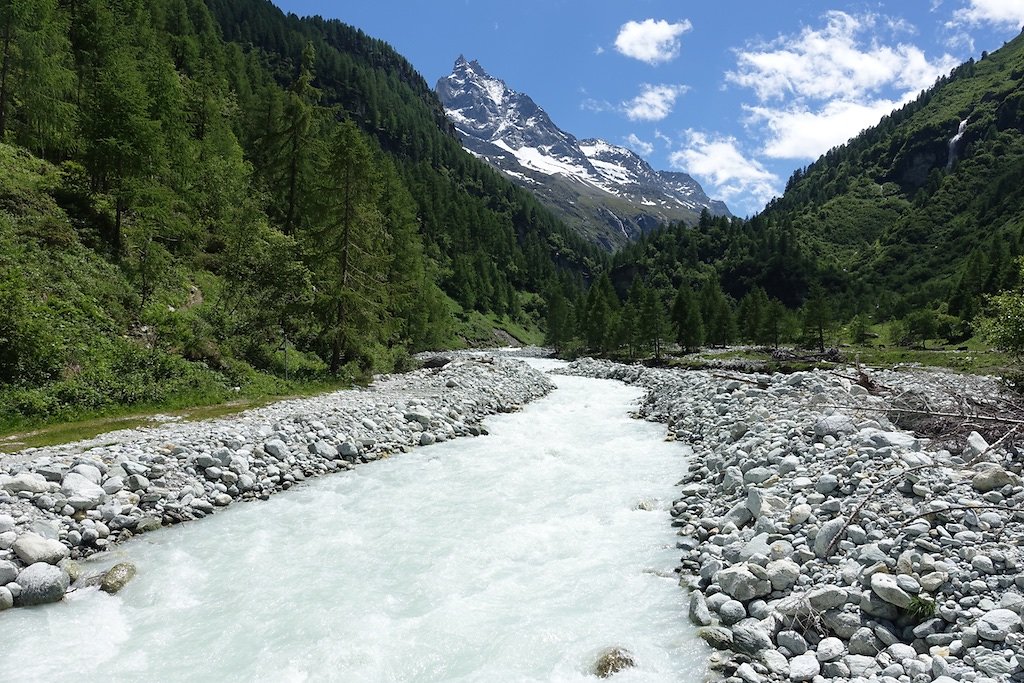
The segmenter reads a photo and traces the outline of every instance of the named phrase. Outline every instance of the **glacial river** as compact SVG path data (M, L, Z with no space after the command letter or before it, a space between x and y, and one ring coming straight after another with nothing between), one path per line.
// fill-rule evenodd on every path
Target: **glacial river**
M72 592L63 604L9 611L0 617L0 680L37 681L435 681L595 681L590 671L599 652L613 645L631 650L639 666L614 676L616 682L702 680L707 650L686 619L686 596L672 572L678 557L668 511L685 462L681 446L663 442L664 427L631 419L627 413L641 391L608 381L555 376L558 389L521 412L489 418L490 436L443 443L312 481L260 503L238 504L206 520L147 534L103 556L103 567L127 558L138 566L138 577L116 597L90 589Z

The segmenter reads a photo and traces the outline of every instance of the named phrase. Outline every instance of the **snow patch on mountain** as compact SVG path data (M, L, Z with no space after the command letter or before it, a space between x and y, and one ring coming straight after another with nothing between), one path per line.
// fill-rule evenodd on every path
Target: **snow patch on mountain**
M705 207L714 214L730 215L724 203L709 198L698 183L685 173L658 172L632 150L598 139L579 140L553 123L546 112L528 96L510 89L503 81L488 74L479 63L460 56L450 75L439 80L436 90L465 147L524 185L536 190L558 210L566 205L573 206L572 217L585 221L588 217L577 215L575 199L563 196L571 190L596 198L598 205L605 196L608 203L598 206L593 218L603 221L612 234L598 240L610 246L622 242L622 236L632 239L653 226L673 220L694 220Z

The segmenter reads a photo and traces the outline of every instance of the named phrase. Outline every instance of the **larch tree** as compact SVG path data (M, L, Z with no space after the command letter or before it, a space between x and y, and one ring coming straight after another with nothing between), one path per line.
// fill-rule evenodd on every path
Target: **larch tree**
M309 228L309 248L316 253L318 270L316 307L329 351L329 369L336 376L344 363L355 359L360 350L360 338L372 335L379 325L388 302L389 235L379 205L381 193L380 171L369 143L352 121L346 120L338 125L318 169L320 209L316 220Z

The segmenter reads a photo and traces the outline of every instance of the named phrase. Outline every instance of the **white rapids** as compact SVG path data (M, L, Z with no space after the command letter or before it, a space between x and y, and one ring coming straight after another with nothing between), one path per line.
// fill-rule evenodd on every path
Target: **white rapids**
M487 423L491 436L434 445L313 481L261 503L235 505L207 520L147 534L102 556L104 566L127 558L138 566L138 577L115 597L88 588L71 593L63 604L12 610L0 615L0 680L305 681L595 681L589 670L602 650L617 645L634 653L638 667L615 675L616 682L702 680L708 651L686 619L686 596L672 571L679 557L668 511L685 464L683 447L663 441L664 427L628 418L627 412L641 391L605 380L554 377L559 389L518 413L493 417ZM548 369L552 361L530 361Z

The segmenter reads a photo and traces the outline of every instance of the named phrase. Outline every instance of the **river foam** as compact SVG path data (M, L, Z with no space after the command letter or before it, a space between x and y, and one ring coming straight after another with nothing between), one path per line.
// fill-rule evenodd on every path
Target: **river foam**
M683 681L703 679L707 651L685 619L686 593L678 587L673 569L678 559L668 511L685 464L680 446L662 441L664 428L626 416L640 390L603 380L557 376L558 390L517 413L489 418L490 436L435 445L316 480L264 502L233 507L207 520L150 533L107 554L104 564L128 558L140 568L138 578L116 597L85 589L68 595L65 603L5 613L0 680L60 679L73 672L75 680L584 681L602 649L618 645L633 652L639 667L615 676L617 681Z

